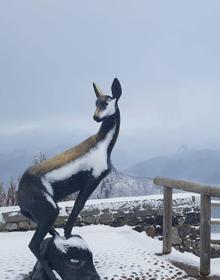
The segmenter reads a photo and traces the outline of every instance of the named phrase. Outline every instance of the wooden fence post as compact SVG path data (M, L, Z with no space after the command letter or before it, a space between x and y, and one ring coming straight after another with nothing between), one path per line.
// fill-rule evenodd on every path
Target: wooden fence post
M209 274L210 272L210 261L211 251L210 247L211 235L211 199L209 195L201 194L201 207L200 228L200 274L205 276Z
M167 254L171 253L172 247L172 205L172 189L168 187L164 186L164 206L163 225L163 254Z

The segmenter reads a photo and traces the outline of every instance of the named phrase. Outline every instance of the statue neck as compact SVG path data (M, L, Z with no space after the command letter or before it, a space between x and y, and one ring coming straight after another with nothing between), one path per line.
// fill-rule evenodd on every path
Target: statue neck
M109 133L113 132L112 139L109 144L107 148L107 151L109 158L113 149L117 139L119 133L120 125L120 112L118 108L117 107L116 112L113 116L111 116L102 122L102 124L98 132L99 137L102 139L106 138Z

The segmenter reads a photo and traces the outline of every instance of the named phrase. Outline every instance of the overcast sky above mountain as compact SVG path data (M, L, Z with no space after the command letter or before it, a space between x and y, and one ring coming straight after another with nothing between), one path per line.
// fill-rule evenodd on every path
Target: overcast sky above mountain
M174 152L185 142L192 148L203 148L220 149L220 86L219 82L220 72L220 1L162 1L129 1L100 1L69 1L47 0L29 1L14 1L0 1L0 32L1 36L0 47L0 153L4 152L8 153L21 148L31 151L41 150L45 152L52 150L56 151L75 144L96 131L99 126L91 119L95 108L95 98L91 82L96 81L107 94L114 77L118 77L123 87L123 95L120 101L122 120L121 131L114 155L115 161L122 169L136 162L153 156Z

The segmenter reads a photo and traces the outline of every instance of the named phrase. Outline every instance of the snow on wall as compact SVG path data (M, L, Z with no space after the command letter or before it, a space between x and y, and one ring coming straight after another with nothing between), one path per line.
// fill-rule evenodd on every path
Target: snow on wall
M95 209L102 211L107 209L111 212L118 211L120 209L124 209L124 211L130 211L136 209L142 210L151 208L156 209L163 208L163 195L151 195L149 196L123 197L107 199L96 199L87 201L86 205L84 210L89 211ZM199 207L200 196L193 193L180 193L173 195L173 208L186 207L186 206L190 208L195 207ZM62 209L62 213L65 213L64 209L67 207L73 207L74 203L73 201L60 202L58 206Z

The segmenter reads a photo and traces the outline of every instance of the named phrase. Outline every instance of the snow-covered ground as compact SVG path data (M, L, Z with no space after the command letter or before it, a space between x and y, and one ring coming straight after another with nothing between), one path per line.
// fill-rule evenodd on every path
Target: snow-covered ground
M113 228L108 226L97 225L78 228L74 228L74 234L80 234L88 244L94 255L94 259L96 267L102 279L136 279L154 279L158 280L169 279L194 279L186 276L185 272L175 267L172 263L173 260L183 262L192 265L199 266L199 258L188 253L183 254L173 249L172 255L166 256L158 256L157 253L161 253L162 247L162 242L152 238L147 237L145 233L137 233L127 226L119 228ZM33 233L32 231L24 232L0 233L0 280L15 280L22 279L21 275L29 272L34 267L35 259L27 247ZM212 275L220 275L220 258L212 260Z

